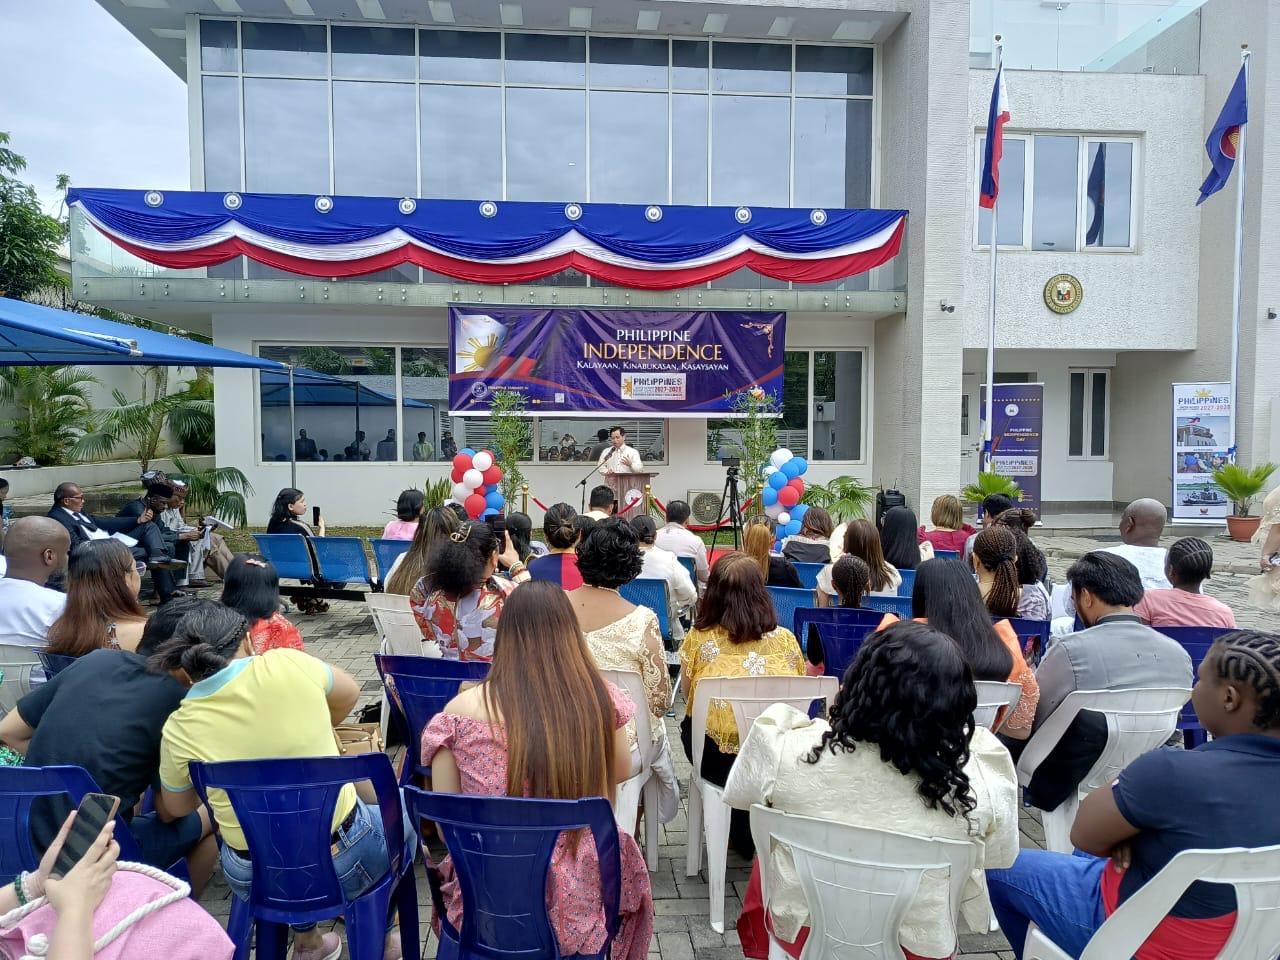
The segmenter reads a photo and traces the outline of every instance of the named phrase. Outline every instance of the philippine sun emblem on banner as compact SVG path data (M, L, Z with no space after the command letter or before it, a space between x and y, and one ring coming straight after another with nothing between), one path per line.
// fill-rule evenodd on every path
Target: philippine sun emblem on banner
M1233 460L1234 422L1230 383L1175 383L1173 387L1173 519L1182 522L1220 523L1230 512L1230 502L1212 480L1212 471Z
M536 413L650 413L670 417L732 416L731 395L756 385L781 397L786 314L775 312L671 311L500 308L485 306L450 307L450 413L454 415L487 414L493 390L508 389L525 394L529 411Z

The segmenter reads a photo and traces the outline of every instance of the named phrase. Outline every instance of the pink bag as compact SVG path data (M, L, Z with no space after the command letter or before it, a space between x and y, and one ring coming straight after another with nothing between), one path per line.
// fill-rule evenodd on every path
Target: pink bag
M190 886L153 868L140 864L121 862L108 894L93 916L94 960L136 960L158 956L169 960L231 960L234 946L217 921L189 897ZM37 960L48 955L50 940L57 922L56 912L43 898L0 917L0 956L7 960Z

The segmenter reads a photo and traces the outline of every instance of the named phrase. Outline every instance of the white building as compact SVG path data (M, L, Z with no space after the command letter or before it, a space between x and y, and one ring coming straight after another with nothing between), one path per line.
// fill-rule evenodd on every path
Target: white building
M447 417L447 304L452 302L787 311L784 440L811 461L810 480L846 475L901 488L918 510L976 473L990 255L980 235L976 186L992 78L992 34L1003 33L1011 112L1002 171L997 379L1045 383L1043 497L1049 507L1171 497L1171 383L1228 379L1235 189L1194 206L1207 166L1203 144L1238 69L1241 41L1253 49L1237 440L1241 461L1280 460L1280 321L1269 317L1280 304L1280 180L1264 161L1280 119L1280 8L1261 0L1060 0L821 0L704 2L405 0L99 0L189 84L192 189L322 195L908 209L908 238L896 261L851 279L809 288L742 273L676 292L626 291L569 272L532 285L476 286L406 267L340 282L292 275L244 259L190 271L159 268L130 257L77 216L73 267L75 296L212 333L218 344L335 371L365 388L362 407L299 407L299 420L331 460L298 466L298 483L333 522L382 522L398 490L447 474L447 466L412 462L418 430L437 446L445 428L473 446L485 443L484 422ZM289 477L289 423L248 372L218 370L218 459L250 474L258 518ZM725 436L714 421L623 419L656 471L662 500L723 486L716 454ZM525 474L539 500L568 499L588 464L550 459L570 434L582 449L606 420L541 418ZM358 427L372 446L394 428L397 460L334 463ZM1045 306L1045 282L1062 272L1078 278L1084 294L1076 311L1061 316ZM1105 214L1098 215L1089 175L1105 172Z

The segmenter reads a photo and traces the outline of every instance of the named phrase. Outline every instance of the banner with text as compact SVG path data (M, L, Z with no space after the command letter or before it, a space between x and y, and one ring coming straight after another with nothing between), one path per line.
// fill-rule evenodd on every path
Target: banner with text
M1229 383L1173 383L1173 519L1185 522L1221 523L1229 514L1231 503L1212 481L1211 471L1233 459L1234 414Z
M994 418L992 422L992 459L994 472L1013 478L1022 491L1021 506L1031 509L1039 516L1041 511L1041 481L1044 387L1042 383L1012 383L994 385Z
M493 390L515 390L527 396L527 410L534 415L566 412L601 415L642 412L671 417L732 416L732 394L757 386L782 398L785 314L780 312L750 312L566 309L471 306L450 307L449 413L456 415L487 414Z

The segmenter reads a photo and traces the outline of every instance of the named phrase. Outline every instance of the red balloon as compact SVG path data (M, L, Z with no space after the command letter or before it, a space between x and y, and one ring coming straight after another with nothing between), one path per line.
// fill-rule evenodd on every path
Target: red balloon
M789 507L795 506L800 501L800 493L790 486L781 489L778 493L778 502L784 506Z
M485 484L489 486L493 486L499 483L503 477L503 473L500 467L495 464L483 472L482 476Z
M485 497L478 493L474 493L467 497L464 503L464 508L470 518L474 520L479 519L486 508L486 504Z
M797 477L792 479L788 482L787 486L795 490L798 495L803 495L805 488L804 482L801 478Z
M465 470L455 467L451 473L451 481L456 484L462 482Z
M472 459L469 455L458 453L453 459L454 472L464 472L472 467ZM462 482L460 476L455 482Z

